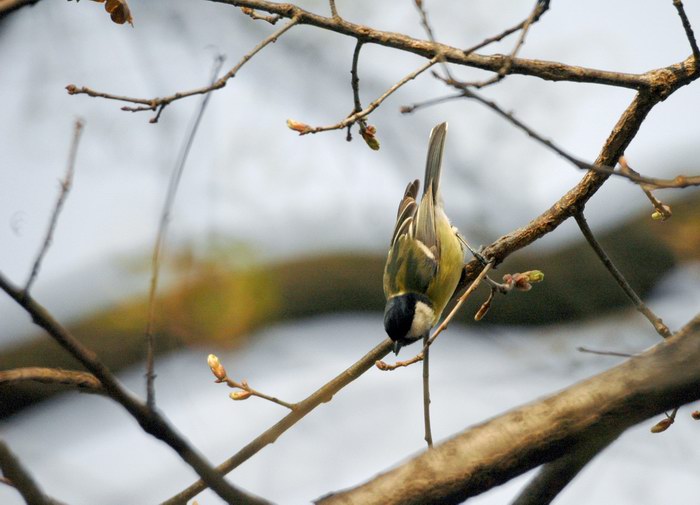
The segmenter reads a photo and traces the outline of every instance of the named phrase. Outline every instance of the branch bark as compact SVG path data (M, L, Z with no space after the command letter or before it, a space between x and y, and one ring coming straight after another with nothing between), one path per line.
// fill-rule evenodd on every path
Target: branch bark
M398 33L377 30L339 18L320 16L289 3L280 3L263 0L209 0L219 3L265 11L286 18L296 18L299 24L306 24L362 40L365 43L372 43L416 54L429 59L437 57L447 62L495 72L499 72L509 60L508 74L528 75L551 81L586 82L642 90L648 90L656 86L655 77L648 74L635 74L601 70L542 60L513 58L511 62L506 54L482 55L440 43L417 39ZM683 64L690 64L694 67L694 59L691 55Z
M683 404L700 399L700 323L700 313L678 333L637 357L633 357L620 365L535 403L521 407L469 429L428 451L356 488L321 498L316 503L323 505L378 504L442 504L459 503L472 496L482 493L542 464L555 460L587 444L596 444L610 439L637 423Z
M106 394L123 406L137 421L144 431L166 443L186 462L190 465L207 484L220 496L228 502L261 505L270 503L265 500L248 494L234 487L212 468L210 464L155 410L150 409L147 405L141 402L123 387L112 373L97 357L95 353L85 347L65 328L53 318L49 312L24 291L15 286L0 273L0 288L18 303L31 317L34 323L46 330L52 338L76 359L101 382Z

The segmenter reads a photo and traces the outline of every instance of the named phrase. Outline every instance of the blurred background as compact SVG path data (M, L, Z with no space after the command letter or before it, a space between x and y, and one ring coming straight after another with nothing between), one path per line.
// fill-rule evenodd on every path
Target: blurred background
M289 401L298 401L351 364L383 338L381 272L398 202L408 181L422 176L428 132L438 122L450 121L443 173L443 194L449 216L474 245L487 244L536 217L581 179L582 173L476 103L457 100L402 116L398 108L451 92L427 73L400 89L370 116L382 148L372 152L357 134L347 143L344 130L300 137L286 127L288 117L314 126L336 124L353 109L350 69L354 40L302 25L292 29L250 61L225 88L213 94L194 143L175 201L167 240L158 309L157 402L162 411L214 463L220 462L287 413L262 401L231 402L223 385L216 385L206 365L207 353L219 354L231 377ZM80 115L86 124L78 154L74 183L32 294L117 371L133 392L144 392L143 340L151 255L168 181L199 99L182 100L167 106L157 124L148 124L153 114L121 112L121 103L65 93L68 83L121 95L150 98L206 85L216 55L225 54L224 72L275 29L231 7L204 1L130 1L135 27L114 25L99 3L40 2L0 20L0 89L4 98L0 126L0 272L24 284L44 236L66 166L74 119ZM535 399L614 365L620 359L578 353L577 345L633 353L657 343L656 332L627 302L582 239L574 222L568 222L500 266L499 273L541 269L546 280L531 291L498 298L484 322L468 325L474 306L435 345L432 374L434 436L438 440L507 409ZM102 398L37 386L0 388L0 434L50 495L74 504L147 504L164 500L196 477L169 448L146 436L120 408ZM280 503L305 503L327 492L356 484L423 449L420 366L390 373L371 370L230 476L237 485ZM648 218L653 210L638 186L611 178L586 206L589 223L632 284L674 331L694 315L700 305L700 198L696 190L658 191L657 196L674 207L673 219L662 224ZM672 2L556 2L529 34L519 56L637 74L683 60L691 52ZM684 407L670 431L653 437L644 425L629 431L581 474L556 503L577 504L596 502L654 504L684 498L697 491L700 456L691 448L700 428ZM633 90L511 76L483 93L575 156L592 161L633 95ZM700 93L693 83L654 108L625 154L632 168L654 177L697 174ZM466 48L527 18L534 3L492 0L448 4L425 2L438 41ZM0 296L0 366L75 366L9 298ZM362 48L359 67L361 98L365 106L424 61L377 45ZM352 21L425 39L416 7L408 2L337 2L340 15ZM504 503L517 493L527 476L471 501L481 504ZM455 77L470 80L489 77L484 71L452 67ZM484 53L510 53L513 37L484 49ZM0 503L22 503L15 490L0 487ZM299 5L327 16L328 2L305 1ZM685 10L698 30L700 6L688 1ZM219 503L217 496L206 492L199 504Z

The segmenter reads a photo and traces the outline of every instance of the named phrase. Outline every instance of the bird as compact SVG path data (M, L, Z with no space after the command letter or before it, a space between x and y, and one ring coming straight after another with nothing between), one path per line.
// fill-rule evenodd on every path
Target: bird
M386 332L393 342L393 351L397 355L401 347L426 337L439 320L444 309L454 292L461 278L464 262L463 241L445 213L440 195L439 186L444 145L447 132L447 122L434 126L430 134L425 172L423 193L418 204L419 179L409 183L401 200L383 274L383 287L386 300L384 323Z

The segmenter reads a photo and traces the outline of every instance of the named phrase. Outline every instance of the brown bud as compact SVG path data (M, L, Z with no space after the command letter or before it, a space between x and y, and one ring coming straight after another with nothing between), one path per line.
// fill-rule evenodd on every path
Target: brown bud
M373 150L380 150L380 144L378 140L375 135L376 133L376 128L372 125L368 125L365 127L360 129L360 132L367 145Z
M700 411L696 410L691 413L691 417L695 420L700 420Z
M660 433L667 430L674 422L674 418L668 417L660 421L651 428L651 432L654 433Z

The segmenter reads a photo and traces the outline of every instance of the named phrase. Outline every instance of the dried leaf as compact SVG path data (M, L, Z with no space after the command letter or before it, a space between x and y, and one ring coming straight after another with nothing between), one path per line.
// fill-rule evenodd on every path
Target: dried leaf
M133 20L126 0L92 0L99 3L105 3L105 9L110 15L112 21L117 24L123 24L127 22L133 26Z

